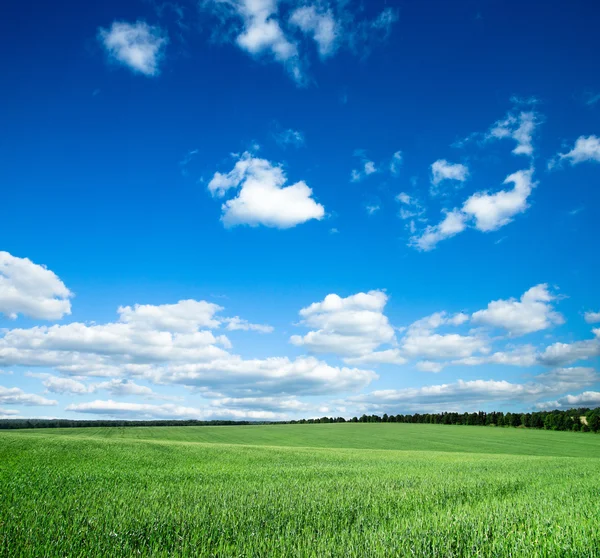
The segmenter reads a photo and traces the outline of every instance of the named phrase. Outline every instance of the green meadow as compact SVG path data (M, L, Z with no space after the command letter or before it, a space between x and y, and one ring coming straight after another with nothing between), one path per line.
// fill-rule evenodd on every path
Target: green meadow
M171 556L357 556L583 556L600 557L600 436L593 434L485 427L373 423L218 427L162 427L45 429L0 432L0 557Z

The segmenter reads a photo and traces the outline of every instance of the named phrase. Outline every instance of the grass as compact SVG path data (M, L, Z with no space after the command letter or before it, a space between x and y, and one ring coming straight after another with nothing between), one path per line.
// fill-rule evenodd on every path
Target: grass
M600 556L600 435L476 427L390 424L313 425L218 427L97 428L0 432L0 556L361 556Z

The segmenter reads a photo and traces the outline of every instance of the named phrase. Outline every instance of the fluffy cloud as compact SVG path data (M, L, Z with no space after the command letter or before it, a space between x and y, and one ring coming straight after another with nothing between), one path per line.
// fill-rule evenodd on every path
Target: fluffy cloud
M229 338L198 328L224 324L230 329L243 329L265 331L270 327L250 323L238 317L215 320L213 314L219 307L200 301L184 301L175 305L125 307L118 310L123 321L98 325L75 323L59 326L6 330L0 338L0 364L51 367L67 376L90 376L137 377L159 384L177 384L214 389L221 388L233 394L243 390L255 393L301 393L309 395L357 390L367 385L378 376L369 370L333 367L313 358L274 358L246 360L228 351L231 346ZM132 395L155 396L147 388L122 380L85 385L77 379L44 377L47 389L57 392L86 393L107 390L114 395Z
M69 298L73 296L58 276L44 266L35 264L29 259L16 257L3 250L0 254L0 312L14 319L19 313L35 319L56 320L71 312L71 305Z
M216 313L222 310L220 306L205 301L183 300L175 304L153 305L143 305L137 304L133 306L119 307L120 322L129 324L137 329L142 329L188 333L193 332L202 327L215 328L219 327L219 320L214 317Z
M303 181L284 187L287 178L282 168L266 160L255 157L248 151L240 156L233 169L228 174L215 173L207 188L214 196L223 197L230 188L240 188L237 196L225 202L222 206L223 215L221 219L226 227L244 224L252 226L262 225L279 228L289 228L313 219L321 220L325 214L324 207L312 199L312 191Z
M79 413L100 414L118 418L141 419L180 419L211 420L221 418L260 420L275 420L282 417L271 412L261 411L244 411L233 409L199 409L192 407L186 407L173 404L164 404L160 405L119 402L108 400L98 400L87 403L73 404L66 407L67 411Z
M453 180L461 182L467 181L469 174L468 168L462 164L453 164L444 159L441 159L434 162L431 166L431 182L435 187L445 180Z
M491 194L484 192L476 193L466 200L462 209L463 213L475 219L475 227L479 230L485 232L496 230L511 222L514 216L525 211L528 207L527 200L536 184L532 180L532 170L519 171L510 175L505 179L504 184L514 183L514 187L509 190L504 190Z
M547 366L561 366L582 360L586 360L600 356L600 329L594 331L596 338L592 339L567 343L558 342L549 346L541 353L537 357L538 362Z
M531 111L524 111L517 114L509 113L506 118L495 123L489 131L486 137L487 140L498 139L511 139L515 141L517 145L512 152L517 155L522 154L529 156L533 156L533 147L532 143L533 137L536 127L539 123L539 118L535 112Z
M322 58L326 58L334 53L337 47L336 43L339 33L338 26L332 14L331 10L324 11L320 11L314 6L304 6L295 10L291 15L289 20L291 24L296 26L314 39L318 46L319 53Z
M452 212L447 212L445 217L438 225L432 226L427 226L423 232L410 238L409 245L423 251L431 251L441 241L456 235L464 231L467 227L465 214L455 208Z
M31 394L25 393L22 389L14 387L15 388L8 388L0 385L0 404L10 404L32 406L52 406L57 405L57 401L48 399L35 394Z
M455 333L439 334L434 331L443 326L459 326L466 322L469 318L464 314L449 315L444 312L438 312L417 321L410 325L400 343L400 347L404 355L411 358L421 358L432 361L441 359L464 358L470 357L475 353L485 353L489 352L487 341L483 338L471 335L462 335ZM422 370L430 367L428 371L432 371L431 365L421 363L418 368Z
M205 387L230 393L265 394L321 395L360 390L378 377L373 371L352 368L331 366L313 357L301 357L292 361L286 357L273 357L265 359L247 360L231 355L229 357L199 364L184 364L169 366L146 375L151 380L157 383L167 383L198 387Z
M599 323L600 321L600 312L589 311L584 314L584 318L586 322L591 324L594 323Z
M549 163L549 169L555 166L557 162L567 161L572 165L573 165L588 161L600 162L600 139L596 136L592 135L587 137L581 136L577 139L573 148L568 153L560 153L553 159Z
M307 76L308 52L311 44L316 45L319 56L322 61L334 55L340 47L344 46L354 52L367 53L370 42L387 39L392 26L397 19L396 11L387 7L373 20L359 19L347 2L290 3L277 0L202 0L199 6L215 15L219 23L216 35L222 40L232 38L237 46L251 55L273 60L281 64L298 84L305 85L308 80Z
M159 65L164 57L164 50L168 42L166 35L160 27L150 26L141 20L133 24L122 22L114 22L109 29L100 28L98 32L98 38L112 61L128 67L133 71L148 76L154 76L159 74Z
M497 300L489 303L487 309L475 312L472 317L472 321L477 324L505 329L512 336L518 336L546 329L564 323L564 319L561 314L555 312L551 304L556 298L549 290L547 284L540 284L529 289L522 295L520 301L513 298L506 300Z
M536 376L532 382L523 384L492 380L461 380L451 383L396 390L382 390L348 398L343 404L356 407L360 412L370 412L381 413L385 412L400 413L410 411L423 411L464 410L466 405L475 410L478 406L494 402L534 402L541 398L559 394L567 389L576 389L598 382L599 376L593 369L564 369Z
M589 408L595 408L600 406L600 392L592 391L587 391L577 395L567 395L562 397L557 400L553 401L544 402L536 404L536 407L540 409L562 409L586 407Z
M510 223L516 214L523 213L528 207L527 200L536 184L532 180L533 169L524 171L519 171L510 175L505 179L504 184L513 183L514 187L510 190L504 190L491 194L484 192L478 192L469 197L464 203L461 209L456 208L446 214L445 218L437 225L433 226L429 225L419 234L410 237L409 245L424 251L432 250L441 241L456 235L464 231L472 220L474 220L474 227L483 232L494 231Z
M295 335L290 339L293 344L305 347L312 352L321 353L332 353L348 357L360 357L371 353L382 344L393 343L395 338L394 331L383 311L388 299L387 295L381 291L371 291L367 293L360 293L343 298L335 294L327 295L323 301L314 303L300 311L303 324L316 329L303 336Z

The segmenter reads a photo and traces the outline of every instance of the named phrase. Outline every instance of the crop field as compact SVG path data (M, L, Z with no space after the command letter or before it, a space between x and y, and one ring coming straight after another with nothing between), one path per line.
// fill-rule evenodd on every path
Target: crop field
M600 436L594 434L457 426L397 424L320 424L268 426L44 429L0 432L0 557L173 556L357 556L577 556L600 557Z

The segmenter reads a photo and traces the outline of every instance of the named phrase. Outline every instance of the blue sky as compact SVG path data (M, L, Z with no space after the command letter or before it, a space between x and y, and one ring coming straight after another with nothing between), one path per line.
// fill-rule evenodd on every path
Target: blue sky
M277 419L316 416L456 410L525 410L600 405L600 316L598 239L600 196L600 70L595 36L600 8L593 1L532 3L494 0L455 2L382 2L266 0L205 0L197 2L12 3L1 23L4 51L0 146L0 416Z

